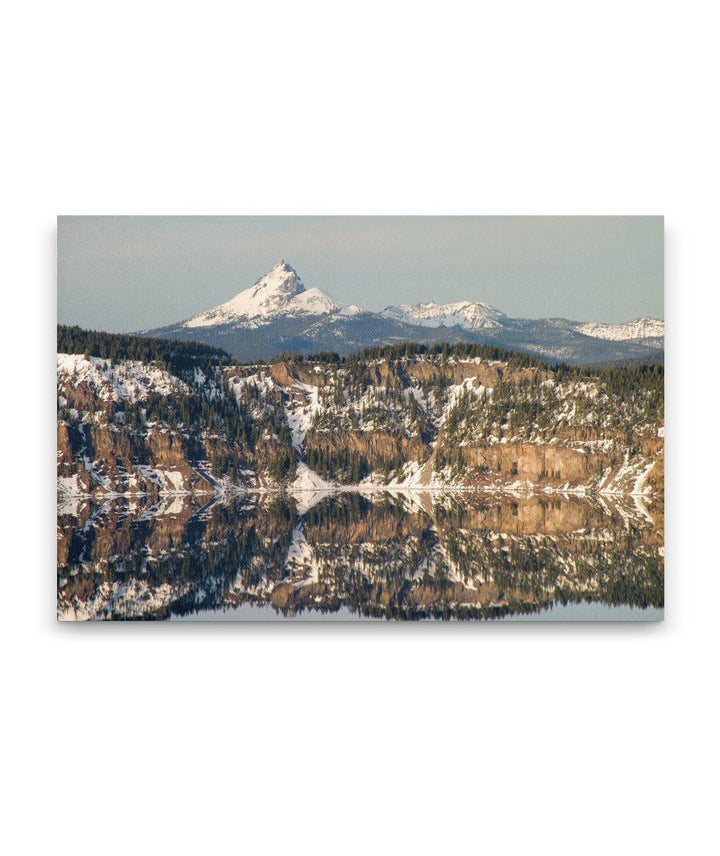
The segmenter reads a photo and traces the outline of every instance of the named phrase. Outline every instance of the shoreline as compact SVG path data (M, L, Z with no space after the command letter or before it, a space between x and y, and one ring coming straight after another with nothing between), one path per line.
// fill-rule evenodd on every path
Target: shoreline
M290 496L312 494L332 495L342 493L448 494L455 493L500 493L523 497L544 495L591 498L608 497L617 497L640 498L652 501L658 498L658 493L634 491L629 492L589 489L585 487L573 488L494 486L466 486L450 485L446 486L418 485L361 485L329 485L325 487L305 487L301 488L285 487L242 487L205 491L113 492L99 492L81 493L57 491L58 500L91 499L107 500L124 498L129 499L152 496L167 498L178 497L226 497L273 494Z

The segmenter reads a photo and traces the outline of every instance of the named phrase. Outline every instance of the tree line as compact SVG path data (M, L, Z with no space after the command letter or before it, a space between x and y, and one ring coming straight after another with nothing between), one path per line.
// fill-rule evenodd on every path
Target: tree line
M80 354L108 359L114 362L122 360L134 360L147 363L154 363L179 377L195 367L206 371L219 366L235 365L236 361L224 350L197 342L186 342L82 329L78 326L57 325L57 349L58 353Z

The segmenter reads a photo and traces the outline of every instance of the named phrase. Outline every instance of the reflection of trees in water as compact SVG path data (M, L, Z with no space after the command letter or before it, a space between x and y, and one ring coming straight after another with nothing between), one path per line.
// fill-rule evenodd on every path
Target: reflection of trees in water
M553 604L585 601L642 607L663 605L662 532L641 515L615 505L587 500L470 494L415 497L392 494L339 493L324 498L300 516L292 497L253 495L199 508L189 500L136 508L123 499L99 507L83 506L77 516L58 517L58 606L61 617L161 618L252 603L269 604L281 614L346 609L358 614L399 619L436 618L486 619L546 609Z
M152 513L152 509L131 511L128 502L117 500L97 509L86 508L78 518L59 517L59 585L58 594L60 613L79 604L82 615L86 606L99 617L124 618L167 618L170 613L183 614L201 609L213 609L222 603L241 569L248 584L266 575L281 579L290 536L294 508L284 502L279 515L276 506L236 501L199 510L185 503L179 513Z

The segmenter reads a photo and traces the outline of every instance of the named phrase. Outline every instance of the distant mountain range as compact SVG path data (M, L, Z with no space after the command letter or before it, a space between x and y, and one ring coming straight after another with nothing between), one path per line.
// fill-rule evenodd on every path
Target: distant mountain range
M512 350L529 352L547 359L576 364L634 361L662 361L664 344L664 320L643 318L621 324L578 322L560 318L538 319L513 319L486 303L465 301L446 304L429 303L389 306L381 312L374 312L352 305L343 307L319 288L306 288L294 268L283 260L253 285L226 302L191 318L165 327L142 331L141 335L200 342L221 347L242 362L271 358L281 352L292 351L305 354L331 350L344 356L365 347L408 341L426 343L467 341L495 345Z

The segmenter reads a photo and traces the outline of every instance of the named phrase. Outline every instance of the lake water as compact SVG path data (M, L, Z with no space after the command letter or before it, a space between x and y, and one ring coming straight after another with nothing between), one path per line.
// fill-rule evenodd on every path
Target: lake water
M156 501L115 498L103 504L77 499L58 509L58 617L67 621L84 619L218 621L333 620L653 621L662 619L664 602L663 505L639 499L474 493L376 492L301 495L245 494L223 501L202 502L200 497L164 497Z

